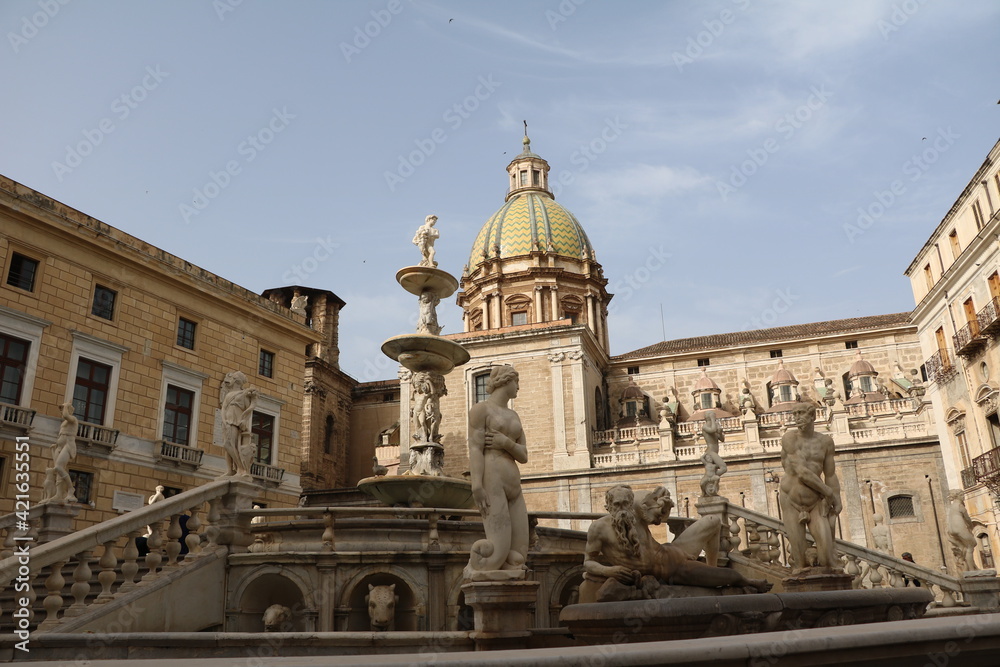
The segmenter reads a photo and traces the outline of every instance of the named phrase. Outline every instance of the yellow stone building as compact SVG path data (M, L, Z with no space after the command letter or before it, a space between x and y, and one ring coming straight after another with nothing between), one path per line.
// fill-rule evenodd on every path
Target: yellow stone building
M2 368L0 416L0 514L14 510L14 439L29 438L32 500L38 502L60 422L60 404L72 402L80 422L77 435L78 454L69 467L81 511L77 526L105 520L143 503L161 483L167 495L203 484L225 472L225 456L221 445L220 386L228 371L241 371L260 393L252 419L257 451L251 472L264 488L260 502L274 506L296 504L300 492L305 368L302 350L325 342L301 315L13 181L0 176L0 364Z

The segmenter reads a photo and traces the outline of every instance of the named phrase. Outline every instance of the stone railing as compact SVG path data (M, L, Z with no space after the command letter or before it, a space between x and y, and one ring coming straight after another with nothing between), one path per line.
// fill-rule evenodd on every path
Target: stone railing
M659 438L659 427L655 425L638 426L600 430L593 431L593 442L597 444L617 442L632 442L638 440L655 440Z
M285 469L260 462L252 462L250 468L250 472L251 476L268 484L278 486L282 481L285 473Z
M967 603L986 609L996 610L1000 605L1000 579L993 577L956 577L841 539L836 539L837 554L843 562L845 571L854 577L853 588L905 587L910 582L918 582L929 589L933 586L938 589L938 605L945 607L955 606L961 598ZM729 547L750 560L768 566L791 570L788 560L788 543L783 524L780 520L727 502L727 521L730 534ZM806 537L812 543L811 536Z
M387 465L399 461L400 457L400 445L378 445L375 450L375 454L380 464Z
M35 586L42 583L47 594L42 603L46 614L36 631L47 632L57 628L63 619L79 617L95 605L102 605L129 591L197 558L202 551L202 536L206 537L211 549L249 542L248 524L240 524L236 511L249 504L259 488L251 483L225 479L215 481L104 522L64 536L44 544L31 544L30 533L14 543L22 548L28 544L29 563L20 562L17 553L0 561L0 581L13 586L15 581L28 583L29 607L35 607ZM144 534L148 525L154 530L147 540L149 552L144 561L148 571L138 582L135 577L140 567L136 539ZM98 562L101 591L92 599L91 592L93 553L97 547L103 548ZM188 534L184 541L189 553L179 562L178 556L182 550L180 516L186 512L190 513L186 526ZM67 582L63 571L69 563L72 567L70 601L63 595ZM198 515L209 502L209 512L204 520ZM40 581L43 569L48 571L48 577ZM2 609L4 616L16 610Z
M101 449L109 453L115 449L119 431L98 425L82 422L78 424L77 435L77 441L86 448L94 448Z
M27 430L32 424L36 411L29 409L7 404L0 403L0 424Z
M154 458L158 461L168 461L180 465L191 467L193 469L200 467L204 453L204 451L190 446L172 442L165 440L158 441L159 447L154 453Z
M895 415L901 413L911 413L916 411L919 406L919 402L909 399L892 399L882 401L851 404L844 406L849 417L864 417L884 415Z

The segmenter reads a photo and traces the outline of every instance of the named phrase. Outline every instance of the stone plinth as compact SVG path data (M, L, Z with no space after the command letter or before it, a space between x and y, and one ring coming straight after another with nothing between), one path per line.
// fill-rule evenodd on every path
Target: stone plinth
M1000 607L1000 579L996 575L996 570L992 569L968 571L962 573L961 578L962 583L961 588L964 601L975 607L986 610L997 611Z
M44 504L39 519L38 540L40 544L48 543L73 532L73 520L80 511L80 506L76 504L66 504L50 502Z
M925 588L884 589L797 593L729 595L569 605L560 613L560 623L567 626L578 642L597 645L688 639L894 621L921 617L934 596Z
M853 577L840 569L812 567L796 572L782 580L783 589L787 592L847 591L852 589Z
M472 634L477 650L526 648L534 625L535 608L540 582L518 580L514 581L488 581L467 583L462 586L465 602L474 609L474 630Z

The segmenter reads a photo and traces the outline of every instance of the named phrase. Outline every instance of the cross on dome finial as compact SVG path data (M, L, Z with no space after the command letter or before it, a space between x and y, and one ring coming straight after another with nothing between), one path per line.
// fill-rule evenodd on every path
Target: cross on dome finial
M523 153L526 154L531 152L530 147L530 139L527 132L527 121L525 120L523 121L524 127L524 136L522 140L522 143L524 147Z

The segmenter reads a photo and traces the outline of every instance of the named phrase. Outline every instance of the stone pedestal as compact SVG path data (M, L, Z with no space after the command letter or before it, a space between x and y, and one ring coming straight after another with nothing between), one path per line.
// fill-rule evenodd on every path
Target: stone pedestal
M729 524L727 516L728 498L721 496L701 496L696 503L696 508L700 517L714 516L718 518L721 527L719 557L717 563L707 563L711 565L716 565L720 567L727 567L729 562L728 552L730 544L729 539Z
M239 552L246 551L246 547L254 542L249 530L251 517L247 515L238 515L239 510L248 510L252 508L253 500L261 494L262 490L257 484L239 479L232 479L227 493L221 497L212 501L209 513L209 521L205 532L212 544L225 545L232 551Z
M47 503L42 506L41 514L39 518L38 540L39 544L44 544L69 534L73 532L73 520L80 511L80 507L75 504Z
M992 569L967 571L961 573L961 588L964 601L975 607L986 610L997 611L1000 606L1000 579L996 575L996 570Z
M462 586L465 602L474 609L474 630L472 634L477 650L510 649L520 649L527 648L532 629L535 624L535 610L539 581L516 580L512 581L488 581L467 583Z
M843 591L852 589L852 576L839 569L816 567L811 567L797 572L782 580L783 590L789 592Z

